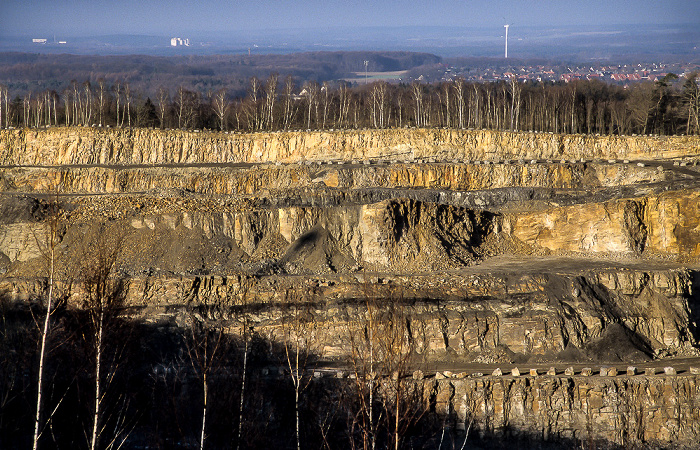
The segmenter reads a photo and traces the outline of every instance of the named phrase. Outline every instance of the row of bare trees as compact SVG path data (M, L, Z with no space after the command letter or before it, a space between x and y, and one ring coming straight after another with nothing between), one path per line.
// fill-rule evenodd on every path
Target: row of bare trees
M246 131L342 128L436 127L492 129L517 131L528 130L560 133L613 134L700 134L700 92L698 74L690 74L681 79L671 73L657 82L639 83L628 88L596 81L577 81L570 83L521 83L514 79L484 83L469 83L461 79L431 84L415 81L409 84L391 84L381 81L365 85L308 81L298 87L291 75L282 80L276 73L263 80L254 77L250 79L248 94L243 98L231 98L225 89L195 92L181 86L172 92L166 87L158 88L153 101L142 93L134 93L128 82L117 82L110 86L102 79L95 84L74 82L61 93L48 91L11 100L6 88L0 86L0 127L23 126L35 127L64 125L179 128L201 128Z
M259 301L250 295L250 283L241 279L234 295L215 295L205 286L199 286L189 308L190 327L186 342L188 359L201 385L201 409L198 448L205 449L210 435L210 398L222 394L213 390L212 380L228 370L226 354L229 350L227 338L235 328L242 356L242 371L238 385L239 400L236 448L241 447L245 408L247 365L252 335L268 333L269 343L278 346L278 361L290 383L293 394L293 423L294 445L297 450L310 447L305 430L316 428L322 448L334 448L340 438L344 446L367 449L386 448L399 449L406 432L419 421L425 412L422 387L407 379L415 356L413 340L410 334L410 307L397 292L371 292L368 288L363 300L354 307L351 320L339 335L328 332L319 316L318 301L313 292L303 292L290 288L285 290L279 305L280 322L273 327L255 326L251 311ZM348 364L352 382L338 386L341 393L331 403L319 407L317 394L309 392L326 345L339 345L338 338L351 349ZM345 421L345 430L341 433L332 429L332 423Z

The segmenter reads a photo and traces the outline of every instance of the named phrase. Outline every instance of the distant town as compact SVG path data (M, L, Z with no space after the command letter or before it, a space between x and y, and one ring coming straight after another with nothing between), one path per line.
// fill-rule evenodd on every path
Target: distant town
M491 68L443 66L444 70L440 77L423 77L436 81L451 81L459 77L469 81L485 82L503 80L508 80L514 77L520 82L541 82L545 81L558 82L569 82L577 80L598 80L609 83L624 85L632 83L648 81L655 82L659 81L671 73L682 77L689 74L700 71L700 64L692 63L676 63L672 64L660 63L604 65L565 65L561 64L545 65L515 65L506 69L500 68Z

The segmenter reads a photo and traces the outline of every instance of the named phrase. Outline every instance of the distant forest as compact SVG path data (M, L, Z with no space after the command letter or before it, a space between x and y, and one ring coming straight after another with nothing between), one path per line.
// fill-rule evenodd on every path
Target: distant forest
M4 84L16 95L23 96L30 92L53 90L60 92L70 85L72 81L96 83L101 79L112 86L117 82L128 82L132 90L141 94L145 98L155 96L160 87L175 89L180 86L204 94L213 90L225 89L230 97L242 97L246 95L251 77L266 78L272 73L291 75L299 83L312 80L320 82L354 77L355 72L364 72L366 60L368 71L399 71L441 63L441 58L432 54L409 52L311 52L307 53L268 55L241 55L173 56L165 57L141 55L114 56L57 55L21 53L0 53L0 84Z
M294 55L244 56L220 56L164 58L146 56L98 57L64 55L58 59L46 55L0 54L0 80L17 80L0 85L0 127L86 126L141 127L246 131L355 128L428 127L482 128L503 130L601 134L698 134L700 130L700 80L696 73L680 77L670 73L657 82L645 82L625 87L594 81L576 81L569 83L501 81L482 83L467 82L461 79L431 83L416 80L400 83L381 81L353 84L337 80L364 69L366 60L368 71L397 71L438 64L440 59L434 55L403 52L320 52Z

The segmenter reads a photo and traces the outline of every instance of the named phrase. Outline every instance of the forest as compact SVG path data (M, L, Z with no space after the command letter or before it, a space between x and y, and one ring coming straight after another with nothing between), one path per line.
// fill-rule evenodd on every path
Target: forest
M4 84L20 98L31 92L50 90L61 92L76 80L81 83L87 81L96 84L100 78L111 85L119 81L127 81L134 92L153 97L162 85L173 90L180 86L204 94L210 90L225 89L231 97L245 97L251 77L266 78L271 72L293 76L297 80L315 80L319 82L341 79L365 70L364 61L368 62L367 67L369 71L400 71L440 63L441 58L432 54L409 52L314 52L289 54L219 55L160 56L140 55L108 56L60 55L19 53L0 53L0 84Z
M624 87L597 81L579 80L571 82L520 82L515 79L478 83L458 79L433 83L391 83L381 81L353 84L342 81L298 81L298 77L273 73L266 78L250 77L243 92L223 88L198 90L184 85L162 85L150 94L129 82L100 78L94 81L72 82L61 88L14 95L7 86L0 85L0 127L16 127L77 126L200 129L247 132L270 130L389 128L394 127L443 127L608 135L656 134L661 135L696 134L700 132L700 87L697 72L681 77L671 73L656 82L643 82ZM401 67L398 62L385 62L384 66Z

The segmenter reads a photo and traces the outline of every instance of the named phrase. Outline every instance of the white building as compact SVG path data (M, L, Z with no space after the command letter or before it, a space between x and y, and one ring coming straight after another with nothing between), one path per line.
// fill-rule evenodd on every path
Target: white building
M189 46L190 44L189 39L187 38L182 39L184 38L173 37L172 39L171 37L171 46L175 47L180 46Z
M47 43L47 39L38 39L36 38L32 40L34 44L35 43L45 44Z

